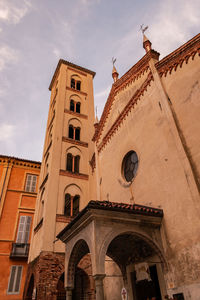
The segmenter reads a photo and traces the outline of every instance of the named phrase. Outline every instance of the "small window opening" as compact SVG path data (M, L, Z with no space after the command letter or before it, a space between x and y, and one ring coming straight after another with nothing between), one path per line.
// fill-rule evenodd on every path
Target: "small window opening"
M70 103L70 111L74 111L75 110L74 107L74 100L71 100Z
M75 89L75 81L72 77L71 82L71 88Z
M71 195L67 193L66 195L65 193L65 200L64 215L66 216L70 216L71 214Z
M78 195L76 195L73 200L73 216L76 216L79 212L79 204L80 196Z
M79 140L80 142L80 128L79 127L75 129L75 140Z
M76 112L79 113L80 113L80 105L81 105L79 101L77 104L76 102Z
M72 172L73 170L73 157L71 153L68 153L67 156L67 166L66 167L67 171Z
M77 81L76 85L76 89L80 91L81 87L81 82L79 81Z
M69 126L69 130L68 137L72 139L73 139L74 135L74 130L72 125Z
M74 161L74 171L75 173L79 173L79 168L80 156L75 156Z

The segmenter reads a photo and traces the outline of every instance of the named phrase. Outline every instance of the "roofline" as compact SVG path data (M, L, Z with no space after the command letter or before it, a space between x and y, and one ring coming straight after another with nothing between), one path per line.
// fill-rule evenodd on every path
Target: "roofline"
M189 48L194 46L200 42L200 33L199 33L192 38L170 53L163 58L158 62L157 62L156 66L158 69L162 66L166 64L171 60L176 57L180 56L185 51Z
M82 209L74 219L67 225L65 227L61 232L60 231L56 237L56 238L61 239L61 238L65 232L71 228L79 219L89 211L92 209L96 209L103 210L121 212L133 214L145 215L147 216L160 217L162 218L164 214L162 209L155 208L147 206L135 204L120 203L114 202L94 200L91 200L86 206L86 207Z
M65 60L61 59L60 59L58 63L55 71L50 84L49 89L50 91L52 88L53 84L58 72L61 65L62 64L64 64L68 66L73 67L77 69L85 72L90 74L94 77L96 74L95 72L80 66Z
M0 158L10 159L26 162L33 163L41 165L41 162L37 161L30 160L16 157L12 156L9 156L0 154Z

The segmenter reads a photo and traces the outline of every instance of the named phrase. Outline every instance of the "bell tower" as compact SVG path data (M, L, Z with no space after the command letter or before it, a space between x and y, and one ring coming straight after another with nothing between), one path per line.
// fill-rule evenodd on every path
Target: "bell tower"
M56 236L78 213L83 208L84 208L90 199L96 199L96 182L94 169L95 165L94 143L92 141L92 137L94 133L94 110L93 87L93 80L95 73L89 70L61 59L58 63L49 88L51 95L42 162L41 169L38 195L37 199L33 233L29 257L29 272L27 280L27 290L31 276L34 276L34 288L38 298L36 299L54 299L53 294L56 289L56 285L64 270L64 244L57 240Z

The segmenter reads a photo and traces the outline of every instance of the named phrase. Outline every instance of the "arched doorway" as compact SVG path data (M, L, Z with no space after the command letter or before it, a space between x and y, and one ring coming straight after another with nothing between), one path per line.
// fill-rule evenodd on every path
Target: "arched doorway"
M158 269L157 265L162 266L162 259L159 255L159 250L149 241L139 234L132 232L117 235L110 243L107 249L107 255L113 259L117 264L121 270L123 276L124 284L129 290L129 292L134 300L140 300L153 299L160 300L162 299L158 275Z
M28 287L27 292L25 299L26 300L31 300L32 298L34 286L34 275L32 274L30 279Z

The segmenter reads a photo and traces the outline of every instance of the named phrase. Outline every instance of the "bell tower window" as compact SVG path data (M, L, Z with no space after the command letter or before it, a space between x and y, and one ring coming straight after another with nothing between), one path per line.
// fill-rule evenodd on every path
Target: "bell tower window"
M75 109L74 100L71 100L70 103L70 111L74 111Z
M67 156L66 170L73 173L79 173L80 155L74 156L70 153L68 153Z
M68 193L66 194L65 195L65 200L64 215L70 217L75 217L79 212L79 207L80 197L79 195L75 195L74 197Z

